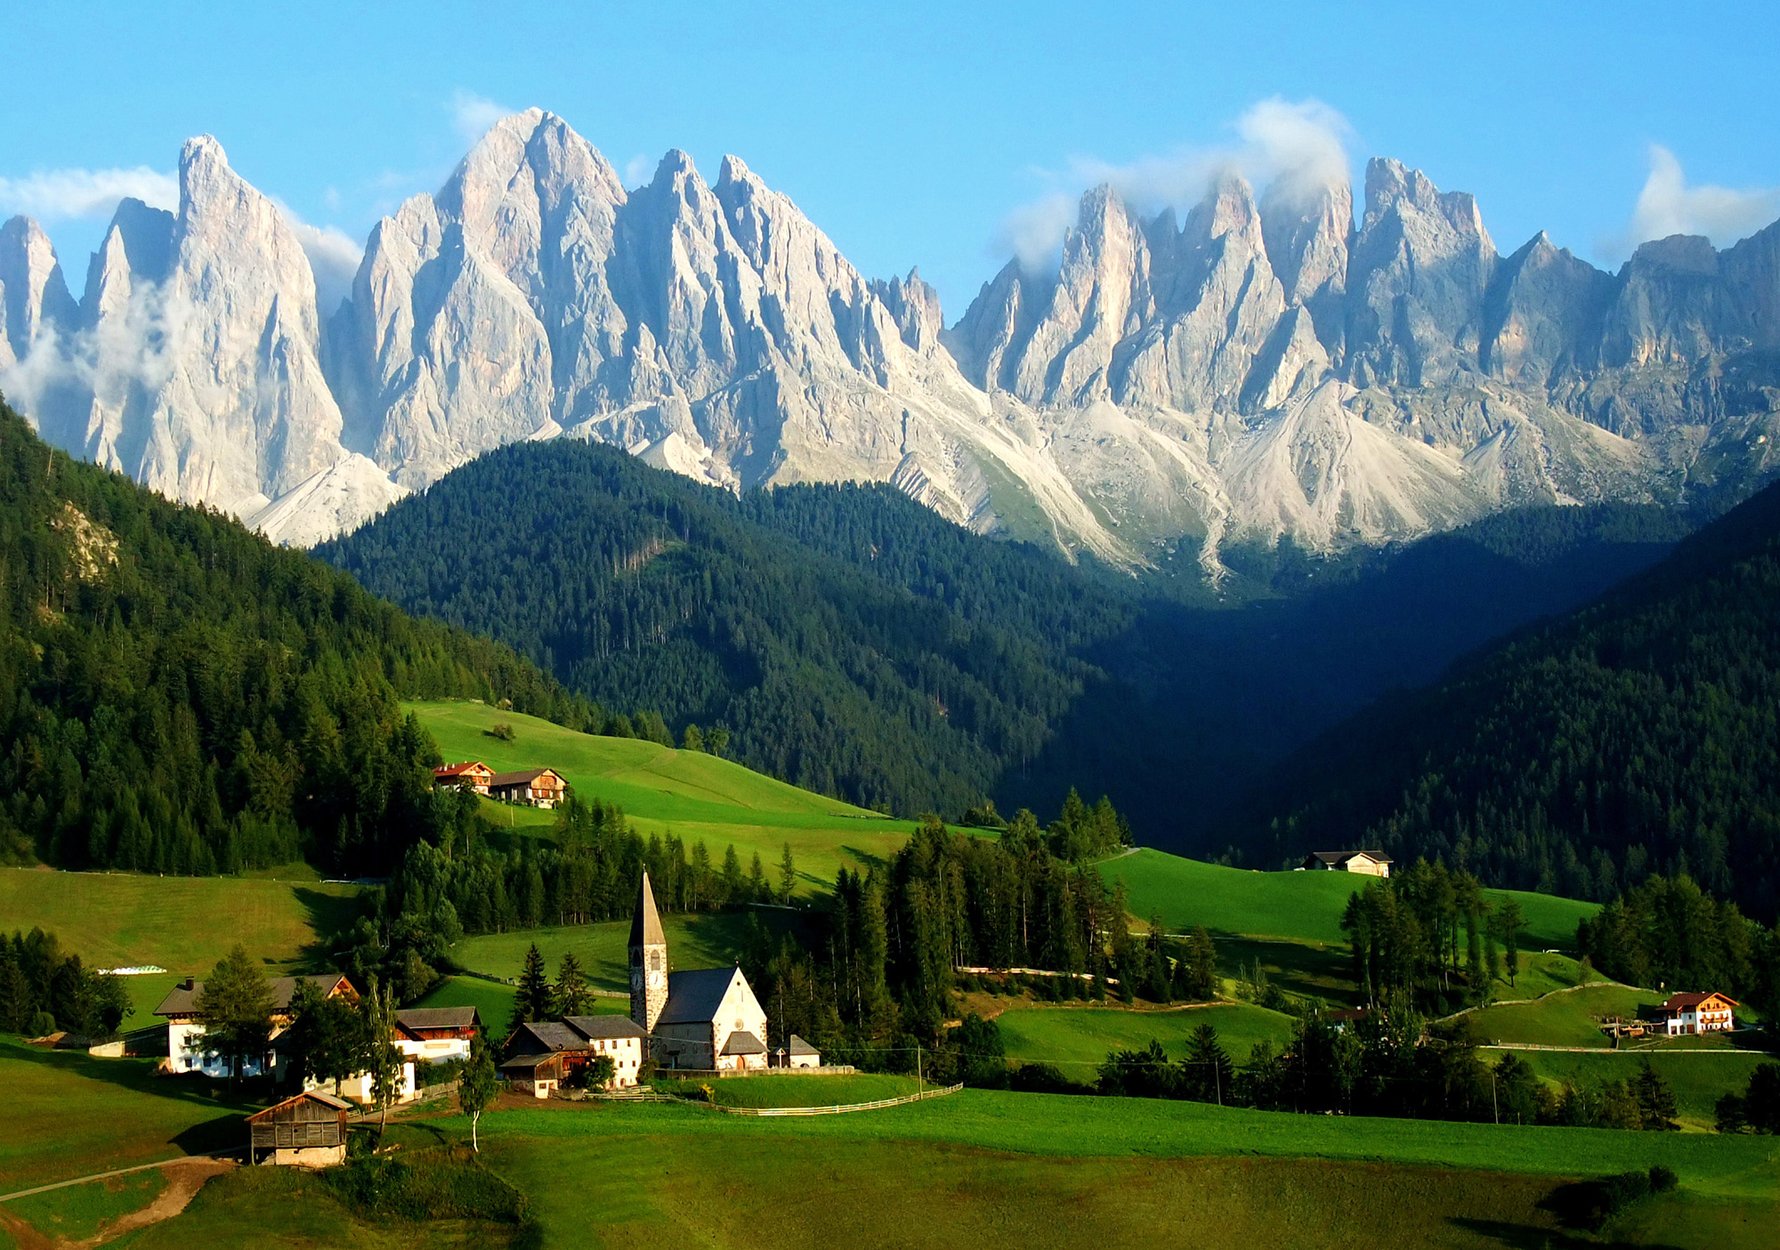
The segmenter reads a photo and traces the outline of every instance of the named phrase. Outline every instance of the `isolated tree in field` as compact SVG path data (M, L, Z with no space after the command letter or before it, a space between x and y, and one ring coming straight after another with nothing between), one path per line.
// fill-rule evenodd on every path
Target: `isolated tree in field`
M768 888L764 866L757 850L751 856L748 872L748 892L750 901L758 903L771 901L771 892Z
M789 905L796 883L796 872L794 858L788 841L784 843L779 867L778 902L783 905Z
M1503 949L1504 966L1510 986L1515 984L1519 968L1519 947L1522 931L1525 926L1524 914L1518 901L1511 897L1503 901L1493 917L1497 935Z
M472 1149L479 1154L477 1131L480 1115L494 1100L497 1090L497 1074L488 1042L479 1030L471 1039L470 1053L460 1073L459 1094L460 1107L472 1122Z
M378 1136L380 1142L386 1130L388 1108L402 1093L406 1061L394 1042L394 999L390 988L373 980L362 1003L367 1042L364 1070L370 1075L372 1100L380 1112Z
M1678 1110L1675 1096L1669 1084L1651 1065L1646 1058L1632 1084L1632 1092L1637 1104L1639 1124L1644 1130L1666 1131L1679 1129L1675 1119Z
M556 1014L563 1016L583 1015L590 1009L593 997L578 959L573 952L566 952L561 960L554 993Z
M261 969L239 944L212 969L197 996L195 1007L204 1021L204 1032L197 1044L205 1050L220 1054L229 1060L231 1080L239 1076L243 1062L251 1056L263 1055L268 1046L274 1002L271 987Z
M514 1023L531 1023L550 1019L555 1000L555 995L547 973L543 957L536 944L532 943L528 948L515 996L514 1009L515 1016Z
M705 737L697 724L689 723L683 731L681 746L682 750L703 752L705 748Z
M1181 1087L1186 1096L1199 1101L1212 1102L1222 1105L1232 1097L1234 1080L1234 1067L1227 1053L1221 1045L1215 1027L1201 1023L1189 1037L1186 1052L1181 1064Z
M709 753L720 757L725 754L730 740L730 734L728 729L721 725L711 727L706 736L706 746Z

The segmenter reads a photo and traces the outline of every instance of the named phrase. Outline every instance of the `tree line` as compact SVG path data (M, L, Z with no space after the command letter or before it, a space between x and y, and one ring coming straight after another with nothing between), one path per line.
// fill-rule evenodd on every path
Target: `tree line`
M79 955L63 950L55 936L35 927L29 932L0 933L0 1030L37 1038L60 1030L88 1037L113 1036L132 1007L121 978L86 967Z

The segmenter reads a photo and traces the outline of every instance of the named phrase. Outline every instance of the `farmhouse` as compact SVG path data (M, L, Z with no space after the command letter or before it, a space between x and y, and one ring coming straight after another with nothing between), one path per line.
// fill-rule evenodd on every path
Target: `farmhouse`
M648 1034L653 1058L661 1067L726 1072L766 1069L768 1057L767 1016L739 967L669 972L666 941L646 871L641 879L629 945L632 1021Z
M635 1087L639 1082L646 1038L642 1029L626 1016L570 1016L558 1021L520 1024L505 1047L510 1056L500 1069L516 1089L544 1099L557 1089L575 1084L575 1075L603 1054L612 1060L615 1074L604 1084L607 1090Z
M394 1017L395 1044L405 1057L418 1063L431 1064L468 1058L472 1039L481 1030L479 1016L475 1007L447 1007L443 1008L411 1008L399 1010Z
M1391 858L1380 851L1372 850L1343 850L1339 851L1316 851L1307 856L1300 867L1304 870L1320 870L1343 871L1379 877L1390 877Z
M1715 992L1685 992L1671 995L1658 1009L1664 1018L1667 1036L1695 1035L1734 1029L1734 1009L1741 1004L1725 995Z
M456 786L470 789L479 794L488 794L490 781L495 775L494 771L480 760L441 765L433 770L435 786Z
M337 1165L345 1161L349 1104L331 1095L316 1091L306 1091L245 1118L249 1129L249 1164L263 1163L317 1167Z
M344 997L355 1003L359 996L349 980L339 973L297 977L280 977L269 983L273 1005L269 1043L265 1055L244 1060L241 1073L232 1074L230 1058L204 1048L204 1023L197 1006L205 983L188 978L169 991L153 1014L168 1020L168 1053L170 1069L176 1073L199 1073L212 1077L279 1075L281 1062L276 1041L291 1023L290 1004L299 984L306 981L314 985L325 998Z
M519 771L494 773L490 776L485 793L497 800L550 809L563 800L567 789L566 781L551 768L534 768Z

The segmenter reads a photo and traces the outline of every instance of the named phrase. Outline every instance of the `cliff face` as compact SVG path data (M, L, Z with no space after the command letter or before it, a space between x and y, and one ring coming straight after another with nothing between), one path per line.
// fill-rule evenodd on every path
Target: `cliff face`
M935 292L918 277L868 282L805 215L732 156L709 184L683 153L669 152L648 184L628 193L610 163L560 119L534 109L493 126L436 194L415 196L372 231L349 298L324 321L300 235L275 204L233 173L215 140L194 139L182 153L177 214L123 202L75 302L43 231L20 218L0 229L0 384L52 440L175 496L228 508L285 541L309 543L352 525L478 454L516 440L576 435L618 444L654 464L735 489L797 481L886 480L950 517L1140 564L1152 544L1200 538L1211 575L1224 540L1288 536L1316 549L1416 536L1513 503L1677 498L1704 487L1753 485L1772 471L1780 361L1780 224L1720 253L1698 238L1647 243L1617 275L1598 271L1540 237L1501 257L1473 200L1391 160L1370 162L1359 217L1345 185L1253 187L1226 175L1184 217L1142 218L1106 187L1088 192L1052 270L1036 274L1010 262L948 330Z

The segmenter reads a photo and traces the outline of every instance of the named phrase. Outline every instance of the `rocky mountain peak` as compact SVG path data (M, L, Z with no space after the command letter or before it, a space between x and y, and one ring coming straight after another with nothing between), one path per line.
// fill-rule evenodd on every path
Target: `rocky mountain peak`
M60 334L73 329L79 312L68 290L58 258L47 235L33 219L17 215L0 227L0 369L22 360L45 330Z

